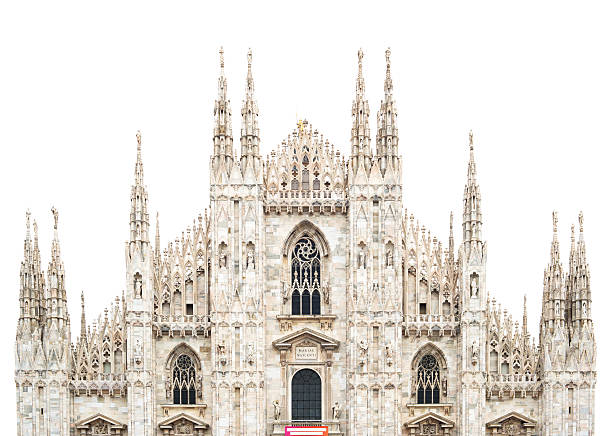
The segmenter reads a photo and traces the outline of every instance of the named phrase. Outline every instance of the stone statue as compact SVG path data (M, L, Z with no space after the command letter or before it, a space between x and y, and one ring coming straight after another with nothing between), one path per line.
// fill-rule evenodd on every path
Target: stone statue
M226 345L224 339L222 342L217 345L217 351L219 356L219 360L222 365L225 365L227 361L226 354Z
M390 366L392 365L393 361L393 350L390 342L387 342L385 346L385 355L387 360L387 364Z
M473 343L471 347L472 361L473 365L475 365L478 363L479 357L479 348L475 340Z
M332 415L334 420L338 420L340 418L342 409L338 402L336 401L332 407Z
M329 285L325 282L324 281L322 288L323 300L325 304L329 304Z
M255 349L253 344L251 343L250 342L247 346L247 361L249 364L253 364L255 361Z
M142 280L140 276L138 274L135 279L135 288L134 290L135 298L142 298Z
M367 356L368 350L368 343L365 339L361 339L358 344L361 358L363 359Z
M478 297L478 292L479 292L477 276L473 274L470 286L471 297Z
M387 268L392 268L393 266L393 249L391 248L389 248L386 253L386 264Z
M361 246L360 251L358 257L358 267L361 268L366 268L366 257L365 248Z
M255 262L254 249L250 247L247 251L246 256L246 269L252 268L253 270L255 267Z
M281 410L280 404L278 400L274 400L272 404L273 404L274 410L274 420L276 421L280 420Z
M220 247L219 252L219 267L222 268L226 268L227 266L227 254L224 247Z
M288 287L287 283L283 281L282 283L281 281L281 294L283 302L283 303L287 301L289 297L288 291Z
M134 349L134 362L138 365L140 365L142 361L143 351L143 347L141 338L137 337L135 340Z

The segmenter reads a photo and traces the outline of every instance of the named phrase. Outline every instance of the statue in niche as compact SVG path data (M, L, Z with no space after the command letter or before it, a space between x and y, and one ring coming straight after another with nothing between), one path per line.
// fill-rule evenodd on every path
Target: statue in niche
M473 343L471 347L472 363L475 367L477 365L479 358L479 353L480 351L476 341L473 341Z
M226 347L225 340L222 341L222 342L217 345L217 351L219 355L219 360L222 365L225 365L227 361L226 354Z
M199 271L203 271L204 269L204 260L202 255L199 255L197 259L197 270Z
M324 282L322 286L322 288L323 300L325 304L329 304L329 296L330 292L328 283L326 282Z
M143 349L141 338L137 337L135 340L134 351L134 360L137 365L140 365L142 361Z
M582 314L585 319L587 316L587 304L584 300L582 303Z
M479 289L478 281L478 277L476 274L472 274L470 285L470 293L471 297L478 297Z
M362 268L365 269L366 267L366 258L367 258L365 249L362 245L360 248L360 250L358 256L358 268Z
M334 420L338 420L340 418L342 410L341 405L340 407L339 402L336 401L332 407L332 416Z
M187 264L185 271L185 280L192 280L192 273L193 273L192 269L191 264Z
M251 343L250 342L247 346L247 362L252 365L255 361L255 348L253 344Z
M135 298L142 298L142 279L140 275L141 274L136 274L135 278L134 287L134 294Z
M560 304L561 303L557 302L555 304L555 316L560 316Z
M226 268L227 266L227 255L226 250L222 244L219 250L219 267L222 268Z
M393 350L390 342L387 342L385 346L385 354L387 362L387 365L391 366L393 362Z
M361 339L358 344L359 348L360 356L360 364L363 365L365 364L365 359L367 358L368 348L368 344L367 340L363 339Z
M393 266L393 249L390 247L389 247L386 252L386 267L388 268L392 268Z
M280 404L278 400L274 400L272 404L273 404L274 410L274 420L276 421L280 420L281 410Z
M168 400L171 396L172 391L171 387L171 383L170 376L168 373L166 376L165 386L166 388L166 397Z
M253 249L252 247L247 249L246 258L246 269L252 268L253 269L255 268L255 264L254 247Z
M202 398L202 375L200 374L198 374L196 380L196 385L197 393L199 398Z

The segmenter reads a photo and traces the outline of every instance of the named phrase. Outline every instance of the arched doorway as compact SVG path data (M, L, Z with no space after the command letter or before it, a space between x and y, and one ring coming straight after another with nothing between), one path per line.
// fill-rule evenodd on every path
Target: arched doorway
M291 416L293 421L319 421L322 419L321 408L321 378L316 372L310 369L302 369L295 374L292 380L292 388L291 392L292 410Z

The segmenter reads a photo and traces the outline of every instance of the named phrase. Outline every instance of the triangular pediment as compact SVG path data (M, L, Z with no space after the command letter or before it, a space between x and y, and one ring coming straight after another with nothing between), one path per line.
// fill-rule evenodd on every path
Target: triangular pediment
M532 427L536 427L536 421L516 412L511 412L486 424L486 427L491 428L497 427L501 427L506 421L511 420L519 420L524 428Z
M436 422L442 428L450 428L454 427L454 422L435 413L430 412L423 415L417 417L412 420L405 423L404 426L406 428L415 428L420 426L420 424L426 421L432 422Z
M334 349L339 348L340 342L328 336L309 328L304 328L300 330L273 341L272 345L278 349L287 349L293 346L293 345L307 340L319 345L323 348Z
M189 422L193 425L195 429L207 429L210 427L207 423L185 413L181 413L171 417L159 423L159 427L163 429L164 428L170 428L174 425L184 420Z
M99 420L106 424L113 429L122 429L127 426L113 419L101 414L97 414L90 417L84 419L74 424L77 429L82 429L82 428L86 429L90 427L94 422Z

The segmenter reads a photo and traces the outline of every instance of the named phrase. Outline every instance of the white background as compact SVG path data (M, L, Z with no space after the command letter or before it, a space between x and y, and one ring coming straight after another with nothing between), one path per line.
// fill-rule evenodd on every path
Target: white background
M217 90L218 47L224 45L229 91L232 102L235 146L239 143L240 105L244 92L247 48L252 47L256 96L259 102L262 152L266 154L293 130L297 118L305 118L346 154L349 150L351 104L354 94L358 47L363 47L367 98L370 102L372 133L383 89L385 48L392 47L392 71L399 118L400 150L404 158L404 206L441 239L448 240L448 212L455 211L455 239L460 240L461 202L466 173L468 131L473 128L488 250L488 291L517 319L521 318L523 294L528 296L530 332L537 336L541 301L543 270L548 260L552 233L551 212L558 209L562 255L566 264L571 225L584 210L587 247L592 274L593 310L598 344L597 424L604 435L605 402L612 387L610 333L612 327L610 285L605 279L610 267L610 160L612 107L611 14L604 2L425 2L397 4L316 2L243 3L206 5L202 2L53 2L3 2L0 6L0 188L2 195L0 268L2 280L0 385L3 422L7 434L14 434L13 348L18 304L19 265L23 255L24 215L28 207L39 224L43 264L48 264L52 231L51 205L58 207L62 255L65 267L73 335L78 334L81 290L85 290L88 322L125 289L124 242L128 236L129 191L133 176L136 129L142 129L145 180L149 188L151 218L160 211L162 246L179 235L208 204L208 160L212 148L213 106Z

